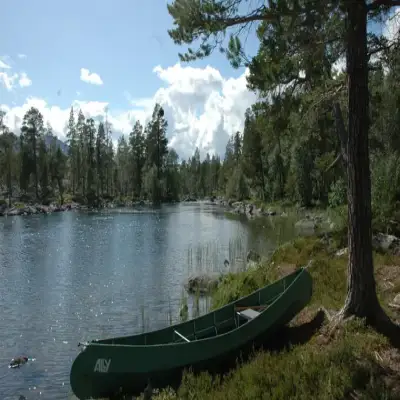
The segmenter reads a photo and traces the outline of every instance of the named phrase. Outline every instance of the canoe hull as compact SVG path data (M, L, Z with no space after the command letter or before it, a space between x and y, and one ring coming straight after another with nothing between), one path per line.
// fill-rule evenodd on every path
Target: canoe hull
M121 391L125 394L138 395L144 390L150 378L152 387L162 388L168 386L177 387L181 381L182 373L187 368L194 372L205 371L212 373L219 373L224 372L235 366L238 358L246 358L253 349L265 344L270 340L274 333L286 324L308 304L312 294L312 285L311 278L306 270L302 271L288 290L264 312L253 320L222 335L186 343L146 346L119 345L96 343L91 343L78 356L72 365L70 380L73 392L80 399L109 397ZM240 299L231 305L239 303L245 303L244 299Z

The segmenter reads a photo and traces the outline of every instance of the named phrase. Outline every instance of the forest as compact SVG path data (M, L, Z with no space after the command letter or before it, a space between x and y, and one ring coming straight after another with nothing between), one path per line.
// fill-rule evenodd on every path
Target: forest
M156 202L176 201L180 199L219 196L234 200L257 199L266 203L283 201L308 207L317 205L335 207L346 204L346 171L340 159L340 143L334 117L330 107L332 93L339 97L344 115L347 114L344 74L337 74L324 82L323 71L315 67L309 82L295 82L263 98L260 87L262 74L266 74L259 65L252 70L248 80L249 88L260 93L260 100L247 110L243 118L243 132L232 132L223 158L208 154L201 159L198 148L188 160L181 160L175 150L169 147L167 138L168 122L160 105L156 104L151 118L145 127L137 120L128 137L121 136L115 148L111 140L111 126L106 121L96 122L90 118L86 119L81 110L71 110L66 132L68 148L62 149L49 124L45 124L39 110L32 108L24 116L20 132L10 132L3 122L5 114L0 116L0 181L4 202L9 198L46 204L52 201L61 202L67 193L77 202L96 206L114 199L121 201L147 199ZM370 151L372 182L372 203L374 216L382 221L389 220L397 209L400 199L400 58L397 46L391 46L376 57L370 71Z
M348 89L345 72L335 70L335 64L343 57L344 47L340 39L344 24L339 15L326 23L321 15L314 25L295 26L292 41L283 34L284 23L280 20L260 25L257 32L260 42L259 54L243 65L243 51L239 40L233 36L225 52L235 67L246 65L249 69L248 88L258 94L258 101L243 114L243 132L232 132L223 157L211 154L201 158L198 148L188 160L181 160L175 150L167 145L168 124L161 105L156 104L151 118L145 127L137 120L128 136L121 136L116 147L111 140L111 127L104 118L101 122L85 117L81 110L72 109L66 130L68 151L62 149L49 124L45 124L39 109L31 108L24 116L20 132L11 132L4 124L4 111L0 115L0 183L4 202L16 199L25 202L63 202L67 194L80 203L96 206L112 200L125 201L144 199L157 203L182 200L188 197L200 198L219 196L234 200L250 199L265 202L284 202L306 206L336 207L347 204L346 166L342 156L340 135L337 120L343 121L348 116ZM372 208L374 218L380 221L389 221L397 210L400 199L400 57L398 36L390 40L381 35L368 33L369 64L369 147L372 185ZM313 31L315 46L311 48L307 41ZM334 100L340 107L338 113L331 107ZM181 57L187 61L194 57L190 53Z

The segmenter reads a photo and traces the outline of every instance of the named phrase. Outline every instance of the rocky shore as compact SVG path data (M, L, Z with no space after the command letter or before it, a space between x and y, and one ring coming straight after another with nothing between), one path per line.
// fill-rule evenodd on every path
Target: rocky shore
M226 208L228 212L233 213L231 214L245 215L249 218L259 217L264 216L272 216L281 215L285 216L285 213L281 213L279 214L276 210L270 209L265 210L261 207L257 207L255 204L247 202L227 200L222 198L218 198L210 200L210 204L218 205Z
M241 201L235 202L228 200L218 198L218 199L211 200L209 204L215 204L224 207L228 213L238 215L243 215L250 219L253 219L259 217L287 217L288 215L285 211L269 208L265 209L257 206L254 203ZM306 214L304 209L298 208L300 218L295 225L299 230L312 233L319 228L323 227L329 229L333 229L334 225L331 220L322 214L320 215L310 213Z
M188 281L184 283L184 287L189 294L198 294L202 296L207 295L218 288L219 284L223 281L224 273L217 273L206 273L195 276L189 277ZM249 270L250 268L255 267L260 263L262 259L260 255L256 251L251 249L247 252L245 270ZM230 264L228 260L225 260L224 263L225 268L228 268ZM225 271L229 273L229 270Z
M0 216L22 216L38 214L50 214L54 212L60 212L72 210L80 208L79 204L75 203L67 203L69 204L59 205L52 204L47 206L38 204L32 205L21 205L9 208L5 205L0 205Z

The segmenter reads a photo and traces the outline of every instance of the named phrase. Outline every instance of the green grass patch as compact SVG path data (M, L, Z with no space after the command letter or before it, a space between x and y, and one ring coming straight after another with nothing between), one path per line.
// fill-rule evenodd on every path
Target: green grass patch
M256 353L251 362L240 366L222 379L218 378L213 380L211 376L205 373L195 376L189 373L185 374L182 384L177 393L170 390L164 391L154 398L161 400L190 399L231 400L270 399L274 400L283 399L349 399L353 398L364 399L395 399L395 393L388 387L382 374L382 367L373 355L375 351L384 352L388 345L384 339L365 327L361 321L351 321L340 333L335 342L329 345L320 345L317 337L311 340L308 344L275 354L264 352Z
M281 352L257 352L250 361L240 365L225 377L213 378L205 372L196 376L187 372L177 393L169 389L158 394L154 399L161 400L188 399L238 400L255 399L330 399L400 399L400 355L396 349L391 348L387 340L369 328L361 320L353 320L341 327L333 339L328 339L329 335L323 333L325 327L306 343ZM324 238L310 237L297 239L277 249L269 261L245 272L227 275L213 296L213 308L219 307L253 291L295 269L307 264L310 259L314 260L310 272L313 278L314 292L311 303L298 320L311 319L317 308L324 307L329 310L338 310L343 304L346 292L347 256L337 256L336 252L345 242L344 234L336 233ZM383 254L374 254L378 294L384 308L393 297L400 286L400 258ZM391 285L385 286L386 281L391 279Z

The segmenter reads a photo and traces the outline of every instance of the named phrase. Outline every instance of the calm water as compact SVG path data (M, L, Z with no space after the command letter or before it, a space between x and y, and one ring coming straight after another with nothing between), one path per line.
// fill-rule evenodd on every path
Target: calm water
M123 335L166 326L170 318L177 320L183 293L183 284L188 276L200 271L225 271L224 260L229 259L231 269L241 269L247 252L250 247L264 254L272 250L278 243L294 235L293 221L283 218L251 224L235 219L227 218L213 207L200 204L186 205L181 204L156 210L95 213L68 212L42 216L0 218L0 400L17 399L23 394L28 399L66 399L70 394L69 373L72 362L78 351L77 342L105 336ZM18 369L8 370L8 362L18 354L37 359Z

